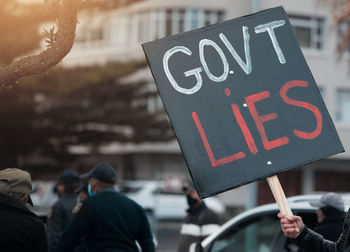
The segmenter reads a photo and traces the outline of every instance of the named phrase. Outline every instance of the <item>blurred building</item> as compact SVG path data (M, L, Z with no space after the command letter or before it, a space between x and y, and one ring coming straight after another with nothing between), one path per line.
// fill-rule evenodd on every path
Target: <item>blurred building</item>
M337 129L346 150L350 150L350 117L349 54L347 50L340 59L336 52L341 36L347 27L346 23L337 28L333 23L330 6L317 0L304 1L300 0L286 1L278 0L244 1L222 0L218 1L204 0L199 1L195 0L144 0L133 2L122 7L99 10L82 11L80 15L75 44L73 49L64 59L63 64L68 67L73 67L78 65L103 64L116 61L144 60L144 54L142 50L141 43L202 27L251 13L256 10L260 10L282 5L286 10L295 29L295 33ZM126 179L159 179L184 178L189 175L176 140L165 143L113 143L107 146L102 146L96 155L103 155L105 160L120 164L120 175ZM350 191L350 168L350 156L349 151L330 158L319 161L280 175L281 180L287 196L315 191ZM244 205L244 195L247 187L242 187L222 196L231 204ZM139 79L148 80L150 89L156 89L149 68L145 68L124 79L124 81ZM259 202L263 203L271 200L269 189L266 183L259 183ZM89 155L89 150L81 146L74 146L72 152L82 156L84 160L93 162L94 156ZM160 98L147 100L150 111L163 110ZM234 196L239 193L239 197Z

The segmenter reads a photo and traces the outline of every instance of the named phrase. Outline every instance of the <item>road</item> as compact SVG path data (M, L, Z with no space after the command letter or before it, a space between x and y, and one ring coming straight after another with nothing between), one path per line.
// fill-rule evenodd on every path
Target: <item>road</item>
M181 222L162 222L164 221L155 223L156 234L158 242L157 251L162 252L176 252L179 240L179 234L181 226Z

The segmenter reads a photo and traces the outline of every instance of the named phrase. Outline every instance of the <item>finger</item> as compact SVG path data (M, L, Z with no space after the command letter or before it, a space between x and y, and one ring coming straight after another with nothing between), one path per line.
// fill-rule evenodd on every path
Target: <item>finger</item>
M281 221L281 224L291 224L296 223L294 221L290 221L287 219L281 219L280 223Z
M287 229L283 229L284 233L289 235L294 234L294 235L299 233L297 229L295 228L289 228Z
M283 219L287 217L282 213L280 213L282 212L278 213L277 217L278 215L278 218Z
M287 216L286 218L291 222L297 222L302 220L300 216L296 216L292 215L294 216Z
M284 229L294 229L292 228L296 229L297 227L297 225L293 224L283 224L282 227Z

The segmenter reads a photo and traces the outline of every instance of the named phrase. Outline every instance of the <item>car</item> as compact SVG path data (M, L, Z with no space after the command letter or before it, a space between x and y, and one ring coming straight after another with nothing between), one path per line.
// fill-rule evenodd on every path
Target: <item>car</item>
M280 221L277 216L279 210L277 204L273 203L256 207L246 211L234 217L223 225L215 232L209 236L200 243L191 245L190 252L198 251L207 252L225 252L229 251L242 252L281 252L298 251L295 244L283 235L280 225ZM312 229L317 222L316 208L310 205L310 202L318 201L324 193L318 193L316 194L296 196L288 198L288 203L294 214L301 216L305 224ZM340 194L345 203L345 209L350 208L350 194Z
M184 218L186 214L186 210L188 207L185 195L182 191L182 185L170 186L164 181L154 181L136 180L134 181L125 181L120 184L119 191L123 193L138 203L149 213L151 213L154 218L158 220L179 220ZM209 208L218 213L223 213L226 209L225 205L219 201L215 196L204 200Z

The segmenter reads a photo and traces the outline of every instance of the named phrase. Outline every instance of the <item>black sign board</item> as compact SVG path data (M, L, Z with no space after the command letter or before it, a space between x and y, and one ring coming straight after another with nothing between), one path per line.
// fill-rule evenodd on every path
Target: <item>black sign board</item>
M211 26L143 44L145 53L161 97L175 132L195 185L201 197L207 197L299 166L344 151L334 126L298 44L287 16L282 6L242 17Z

